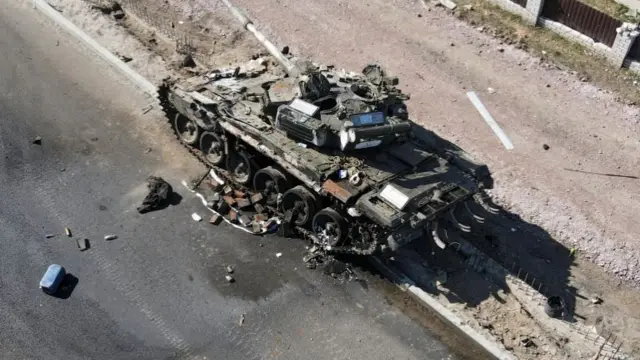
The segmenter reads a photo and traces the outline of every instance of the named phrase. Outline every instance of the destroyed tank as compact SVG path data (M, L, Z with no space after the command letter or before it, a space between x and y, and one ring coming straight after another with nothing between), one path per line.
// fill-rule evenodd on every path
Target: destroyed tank
M485 200L483 189L491 186L488 167L474 162L459 148L414 123L410 118L406 103L410 98L397 87L399 79L389 76L380 65L368 65L360 72L352 72L301 60L281 52L258 31L250 20L227 0L223 0L246 30L254 35L269 53L228 68L212 70L191 78L165 81L159 91L160 100L179 140L204 162L236 187L261 195L269 208L282 218L281 226L311 239L324 249L342 253L363 254L391 253L413 240L423 237L433 238L441 248L446 245L438 234L438 222L444 219L466 231L468 227L456 221L456 211L471 213L476 204L491 212L498 211Z

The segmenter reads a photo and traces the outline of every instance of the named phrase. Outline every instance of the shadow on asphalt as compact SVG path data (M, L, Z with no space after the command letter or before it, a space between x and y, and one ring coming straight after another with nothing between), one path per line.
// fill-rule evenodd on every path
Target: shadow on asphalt
M78 284L80 280L75 276L73 274L67 273L64 277L56 293L51 296L61 299L68 299L71 295Z

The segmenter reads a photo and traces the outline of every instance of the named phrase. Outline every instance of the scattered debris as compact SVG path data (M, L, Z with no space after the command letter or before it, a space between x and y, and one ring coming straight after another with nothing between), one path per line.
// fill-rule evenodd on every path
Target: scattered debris
M213 214L208 222L214 225L218 225L221 222L222 218L219 214Z
M225 278L227 282L231 283L235 282L235 280L232 276L228 275L226 275Z
M282 253L277 253L276 256L278 258L282 256Z
M171 185L161 178L160 177L150 176L147 181L148 181L147 187L150 191L143 201L142 205L137 208L137 211L141 214L160 209L167 205L169 201L169 198L173 191Z
M122 10L117 10L112 13L112 15L115 20L119 20L123 19L126 15L124 11Z
M84 238L79 238L81 239L77 239L77 245L80 251L85 251L89 249L90 248L90 244L88 239Z
M122 9L118 2L114 1L106 1L101 3L103 3L104 4L96 5L92 5L91 8L97 10L101 11L103 14L108 15L112 13L117 11L121 11Z
M69 237L73 236L72 235L71 229L67 227L65 227L65 234Z
M128 56L122 55L117 52L114 52L114 56L115 54L119 59L125 63L127 63L133 60L134 59Z
M549 150L550 148L550 146L546 144L543 144L543 149L545 150Z
M196 213L192 213L191 217L192 217L193 220L198 222L202 220L202 217Z
M232 274L234 272L234 268L230 265L228 265L227 267L226 265L226 270L228 274Z
M42 137L41 136L37 136L33 139L32 143L36 145L41 145L42 141Z
M439 0L439 4L440 4L450 10L454 10L457 6L458 5L454 2L450 0Z

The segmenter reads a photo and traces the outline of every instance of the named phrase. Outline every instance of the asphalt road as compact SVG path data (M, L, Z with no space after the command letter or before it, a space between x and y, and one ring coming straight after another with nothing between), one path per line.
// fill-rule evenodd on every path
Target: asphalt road
M0 10L0 252L0 359L172 359L193 358L226 359L457 359L434 335L389 302L370 280L343 282L304 267L301 258L305 246L301 241L273 238L259 239L225 226L216 227L191 220L191 212L206 214L196 198L180 186L180 181L197 176L204 170L165 132L156 110L143 114L149 102L118 75L26 5L3 0ZM183 197L179 203L158 212L141 215L134 211L145 194L145 179L151 174L165 177ZM78 281L68 283L66 297L45 296L38 287L39 280L49 263L62 264ZM81 253L76 247L75 238L90 238L91 249ZM236 282L231 285L224 280L226 265L234 265ZM117 234L119 238L109 242L102 240L105 234ZM42 136L42 145L31 144L35 136ZM72 230L73 238L64 236L64 226ZM58 234L53 239L44 238L49 233Z

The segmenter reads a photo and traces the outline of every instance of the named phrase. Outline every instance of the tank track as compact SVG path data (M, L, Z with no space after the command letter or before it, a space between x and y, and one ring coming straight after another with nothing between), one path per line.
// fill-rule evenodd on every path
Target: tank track
M208 168L213 170L227 183L233 184L234 190L239 190L251 194L255 194L254 190L233 180L228 171L221 167L213 165L206 160L204 153L200 150L181 141L179 135L173 125L172 120L178 112L174 109L167 96L169 90L169 86L163 83L159 87L157 98L167 121L166 123L176 139L188 152L198 159L198 161ZM361 249L354 246L346 246L328 247L310 231L302 227L295 227L296 233L303 238L322 248L326 253L345 255L373 255L378 249L379 245L379 241L373 241L369 247ZM277 212L275 215L282 218L284 214Z

